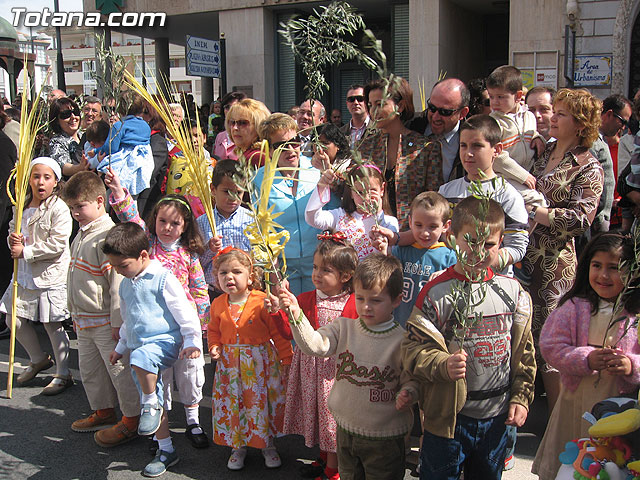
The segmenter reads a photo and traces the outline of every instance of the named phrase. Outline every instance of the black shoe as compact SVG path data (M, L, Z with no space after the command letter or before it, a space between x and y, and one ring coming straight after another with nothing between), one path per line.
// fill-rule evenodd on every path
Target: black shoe
M202 428L198 423L190 425L187 425L186 429L185 434L187 438L191 443L194 448L206 448L210 445L207 437ZM200 428L203 432L197 434L192 432L196 428Z
M10 331L9 327L5 327L4 329L0 330L0 339L6 339L10 338Z
M299 471L301 476L305 478L314 478L322 476L324 473L325 466L325 462L320 458L319 458L310 464L305 464L300 467Z
M150 439L148 441L148 447L149 453L153 456L155 456L159 448L159 445L157 441L153 439L153 435L150 436L146 438Z

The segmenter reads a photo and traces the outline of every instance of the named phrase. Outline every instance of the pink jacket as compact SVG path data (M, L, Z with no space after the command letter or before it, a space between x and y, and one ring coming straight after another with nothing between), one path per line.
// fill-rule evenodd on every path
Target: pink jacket
M539 348L544 359L560 371L561 380L565 387L571 391L576 391L582 377L597 374L588 367L587 355L596 348L588 345L588 335L591 316L591 307L588 300L580 298L575 298L568 301L551 313L545 322L540 335ZM618 344L618 348L622 350L630 359L632 364L632 375L618 377L618 388L620 393L626 393L632 391L640 382L640 347L638 343L636 326L631 326ZM626 322L622 321L618 323L619 332L625 328ZM634 322L636 317L630 316L627 321Z

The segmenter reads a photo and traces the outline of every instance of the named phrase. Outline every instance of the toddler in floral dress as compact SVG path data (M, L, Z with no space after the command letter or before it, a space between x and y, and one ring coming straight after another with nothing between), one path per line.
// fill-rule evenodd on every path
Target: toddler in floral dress
M319 444L321 457L309 465L303 467L302 475L311 478L322 477L323 473L330 480L339 478L336 450L336 423L328 408L327 402L335 377L335 357L319 358L302 353L296 346L289 377L285 409L284 434L296 434L304 436L306 446L311 448ZM320 242L314 254L312 280L317 289L298 295L298 301L307 318L315 329L328 325L336 318L341 317L358 319L352 285L352 279L358 260L356 252L353 247L347 244L343 233L319 235ZM277 318L289 338L293 339L286 314L281 310L272 316ZM275 304L275 296L270 299Z
M248 253L232 247L226 247L214 259L213 268L220 288L224 293L213 301L211 308L211 319L208 326L208 342L211 358L217 361L213 392L213 439L216 444L230 446L233 450L226 466L233 471L243 469L248 447L261 448L267 468L278 468L282 463L273 442L274 437L281 432L284 413L285 389L283 378L287 377L292 355L291 343L283 337L265 306L266 294L252 287L255 279L252 260Z

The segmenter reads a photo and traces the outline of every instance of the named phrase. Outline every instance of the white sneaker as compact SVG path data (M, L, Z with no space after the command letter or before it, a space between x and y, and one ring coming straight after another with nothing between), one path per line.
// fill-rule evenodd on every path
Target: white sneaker
M233 449L230 457L227 464L227 468L231 470L240 470L244 468L244 463L247 453L247 447L237 449Z
M281 459L275 447L269 447L262 449L262 454L265 460L265 466L268 468L277 468L281 466Z

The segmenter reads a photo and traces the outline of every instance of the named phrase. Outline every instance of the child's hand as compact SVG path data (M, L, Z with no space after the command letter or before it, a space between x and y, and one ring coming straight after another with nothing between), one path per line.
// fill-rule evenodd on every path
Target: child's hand
M213 254L214 256L218 254L222 248L222 237L223 236L219 235L218 236L214 236L209 240L208 245L208 246L210 250Z
M215 360L219 360L220 359L221 351L221 347L218 345L213 345L210 350L210 355L211 359Z
M324 149L320 147L314 146L314 154L311 160L312 166L320 171L324 171L331 168L331 161L329 157Z
M118 340L119 342L120 337L119 333L120 329L119 327L112 327L111 330L111 335L113 340L117 342Z
M126 196L123 188L116 173L112 169L111 167L108 167L106 174L105 172L104 183L112 192L115 200L122 200Z
M114 350L114 351L111 352L109 356L109 360L112 365L115 365L117 361L121 359L123 356L124 355L120 354Z
M12 247L16 245L23 245L24 243L24 238L22 234L20 233L10 233L9 238L9 243L10 247Z
M524 185L530 189L535 189L536 184L536 180L534 176L530 174L529 174L523 184Z
M602 350L605 352L604 359L606 366L607 373L614 375L619 375L624 376L632 374L632 366L631 361L620 349L608 349L606 348Z
M279 311L281 307L280 306L279 298L275 295L274 294L270 294L265 297L264 304L265 309L271 313L275 313Z
M386 236L385 236L379 231L381 227L377 226L373 226L370 231L369 235L371 239L372 245L379 251L385 255L388 255L389 241Z
M599 371L604 370L608 367L607 360L609 355L604 348L596 348L589 353L587 357L588 365L591 370Z
M510 403L509 406L507 420L505 421L505 425L511 425L517 427L522 427L527 419L528 414L528 410L524 406L517 403Z
M289 291L284 285L281 285L278 292L280 304L280 308L284 309L288 309L294 319L298 318L300 314L300 308L297 299L294 294Z
M179 355L179 359L183 359L187 358L192 359L199 358L201 354L201 350L196 347L188 347L180 351Z
M21 243L18 244L10 246L11 256L14 260L15 259L23 258L23 255L24 245Z
M408 408L413 402L413 398L410 392L405 389L400 390L396 396L396 401L395 406L396 410L402 410Z
M539 137L537 137L532 140L530 144L530 148L535 150L536 152L537 157L541 157L545 149L545 142Z
M369 233L370 239L374 240L375 236L381 235L387 239L389 245L393 245L395 237L395 232L385 227L379 226L374 225L371 229Z
M96 153L96 149L91 149L86 152L86 156L89 158L93 158L94 157Z
M464 378L466 374L466 365L467 353L463 350L459 350L448 358L446 362L447 372L451 380L454 381Z
M107 154L106 152L99 152L98 155L98 163L100 163L106 158Z
M319 192L323 192L325 189L330 187L336 179L335 173L331 169L327 169L322 172L321 178L318 183L318 188Z

